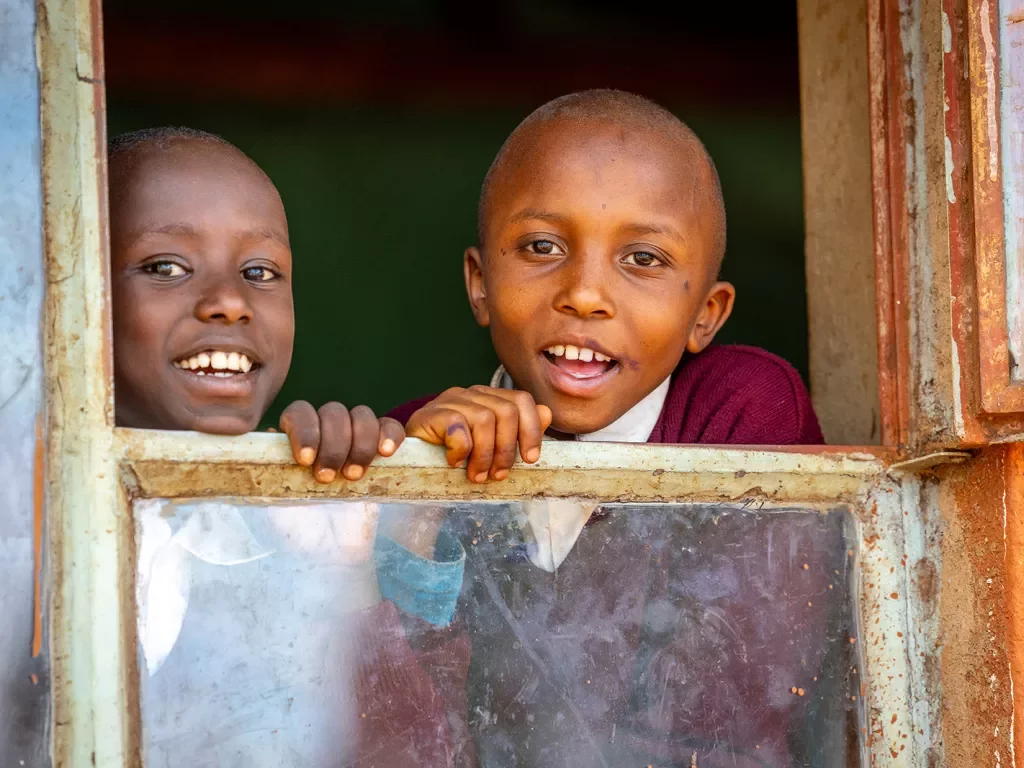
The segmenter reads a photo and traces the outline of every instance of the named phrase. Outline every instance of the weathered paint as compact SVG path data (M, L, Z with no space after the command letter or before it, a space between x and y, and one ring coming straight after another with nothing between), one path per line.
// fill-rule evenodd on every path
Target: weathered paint
M870 744L871 765L941 765L942 745L939 711L939 682L931 671L938 645L937 596L917 589L918 573L927 572L938 578L938 565L935 560L935 516L922 494L922 484L915 478L906 478L901 484L882 483L875 487L866 502L860 558L861 576L860 614L862 623L858 639L865 661L866 687L862 690L868 704L866 729Z
M1011 739L1013 707L1007 638L1013 600L1007 581L1004 505L1010 503L1007 481L1024 472L1024 467L1010 456L1015 449L1008 446L995 446L982 450L970 463L942 468L935 475L942 527L940 600L941 680L942 723L947 765L1012 765Z
M1012 704L1010 719L1010 740L1011 758L1017 754L1024 755L1024 728L1017 721L1016 714L1024 712L1024 445L1014 444L1006 448L1006 490L1004 502L1004 543L1006 578L1005 590L1006 594L1007 639L1009 655L1009 681Z
M132 765L140 763L133 678L135 642L131 608L130 525L120 490L113 439L106 235L106 194L99 0L45 0L38 5L38 56L41 72L42 153L46 279L45 370L47 406L46 509L51 525L48 543L53 584L51 649L54 682L53 758L56 765Z
M1010 374L1012 382L1021 383L1022 378L1019 363L1024 360L1024 149L1024 22L1024 0L1002 0L998 3L1000 112L999 125L1001 155L1000 169L1003 189L1004 246L1007 292L1008 341L1011 367ZM990 147L997 146L990 140Z
M898 31L898 8L889 0L869 0L867 7L868 33L869 111L871 129L871 155L878 342L880 419L883 445L904 446L909 438L909 390L907 386L909 360L907 304L902 297L907 297L904 255L906 251L906 219L904 145L905 124L901 117L900 95L904 89L904 68L892 62L902 62L902 45Z
M42 307L44 288L41 228L42 204L40 171L39 80L35 57L35 4L30 0L12 0L4 5L0 27L0 198L0 340L0 470L4 479L0 492L0 736L0 762L4 765L36 767L49 765L49 659L39 652L44 630L39 611L43 594L36 546L42 524L35 480L42 468L37 446L37 426L42 407Z
M883 472L884 462L867 451L844 453L798 453L648 445L545 443L540 461L533 465L519 464L506 481L483 484L470 484L464 470L448 468L442 449L410 439L389 459L378 459L360 482L339 481L327 486L315 483L309 470L295 465L283 435L250 435L234 440L209 436L118 429L118 434L126 459L126 478L134 494L150 497L247 496L316 497L372 497L400 499L520 499L538 495L597 498L608 501L675 500L697 496L705 500L794 501L822 503L853 497Z

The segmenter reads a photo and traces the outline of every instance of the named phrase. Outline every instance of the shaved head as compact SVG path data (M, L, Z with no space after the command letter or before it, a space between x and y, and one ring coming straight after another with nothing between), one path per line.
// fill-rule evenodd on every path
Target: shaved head
M562 96L541 106L524 119L503 144L485 176L478 205L478 236L481 246L486 249L486 225L495 188L503 182L511 170L527 170L533 153L546 128L554 124L576 126L582 133L596 126L614 126L635 138L666 143L685 161L689 172L679 179L708 236L709 258L716 274L724 257L726 242L726 216L718 173L704 145L692 130L668 110L641 96L613 89L594 89Z

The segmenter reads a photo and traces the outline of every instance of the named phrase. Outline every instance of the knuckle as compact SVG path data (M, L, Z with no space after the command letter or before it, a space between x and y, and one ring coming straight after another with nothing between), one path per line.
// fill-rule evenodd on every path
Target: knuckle
M363 404L353 407L350 411L350 413L354 419L358 418L364 420L376 421L376 417L372 409L368 405Z
M519 408L516 403L509 401L503 401L495 407L498 411L500 416L506 419L514 419L518 418Z
M514 398L520 409L530 409L535 407L535 402L533 397L528 392L522 391L516 391L514 394Z

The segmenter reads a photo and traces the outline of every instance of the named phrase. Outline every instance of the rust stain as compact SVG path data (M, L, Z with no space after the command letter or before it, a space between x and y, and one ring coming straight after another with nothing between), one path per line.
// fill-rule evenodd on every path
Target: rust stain
M1008 621L1007 634L1010 676L1014 695L1012 704L1014 712L1024 712L1024 445L1014 444L1008 447L1006 480L1005 519L1006 616ZM1016 755L1024 754L1024 730L1017 727L1014 731L1014 748Z
M45 446L43 438L42 418L40 415L36 424L36 439L34 461L33 504L34 508L33 523L34 579L34 609L32 647L32 658L40 656L42 645L42 602L41 598L42 538L44 501L45 457Z
M945 765L972 765L989 764L994 753L1009 754L1008 736L1013 709L1009 680L1010 662L1007 643L1008 619L1007 595L1002 587L1006 559L1004 539L1004 495L1011 477L1024 471L1024 464L1016 463L1008 446L994 446L980 451L972 462L945 469L940 482L940 509L943 521L940 631L942 639L940 666L942 686L942 728L946 752Z

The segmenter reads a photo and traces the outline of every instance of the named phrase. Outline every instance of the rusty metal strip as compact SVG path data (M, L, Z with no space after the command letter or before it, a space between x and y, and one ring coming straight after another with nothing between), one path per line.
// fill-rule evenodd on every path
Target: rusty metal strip
M54 583L50 639L53 664L53 755L55 765L123 766L140 764L136 688L132 683L135 662L134 621L124 602L133 582L129 517L125 512L114 449L106 228L105 149L99 0L41 0L38 6L37 36L41 78L45 257L47 282L45 348L47 398L45 511L50 522L49 565Z
M999 30L999 4L993 0L969 0L967 4L969 68L970 72L970 119L972 132L973 204L978 311L979 363L981 386L981 406L988 414L1024 412L1024 386L1012 383L1008 331L1006 281L1007 277L1004 238L1003 180L999 116L1001 112Z
M906 295L903 262L906 257L905 226L906 201L904 195L905 170L901 150L904 141L902 124L894 101L898 101L903 88L902 50L898 33L898 13L890 0L867 0L869 97L877 315L878 321L879 391L882 443L899 447L907 442L909 430L908 378L909 350L905 339L906 303L899 298Z

